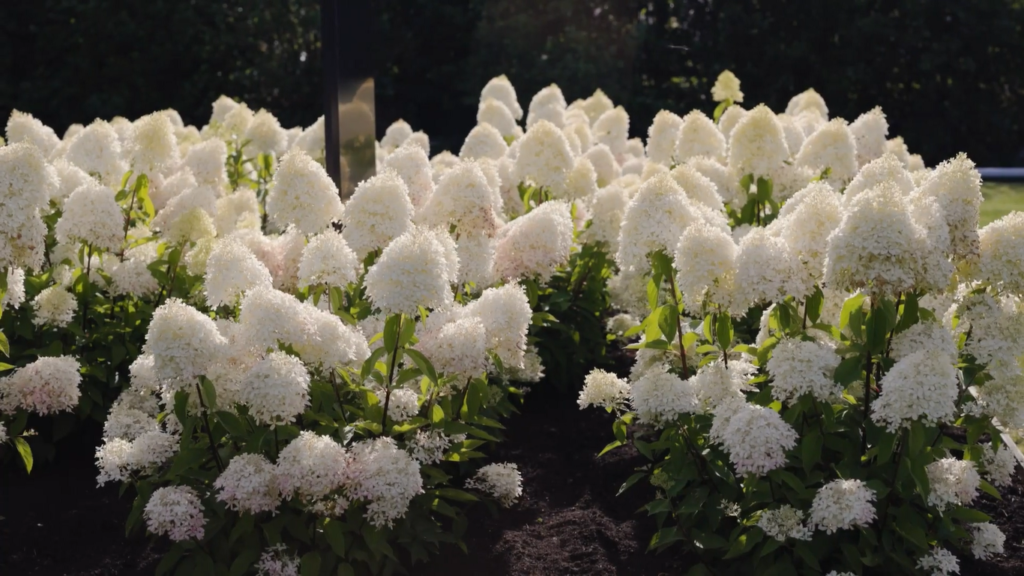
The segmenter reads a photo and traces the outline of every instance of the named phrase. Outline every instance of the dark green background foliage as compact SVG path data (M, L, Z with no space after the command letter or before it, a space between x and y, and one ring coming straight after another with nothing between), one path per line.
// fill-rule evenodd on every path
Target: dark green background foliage
M535 91L557 81L569 100L588 95L599 86L631 113L633 135L643 135L658 109L711 111L707 90L720 70L730 68L742 79L748 107L762 101L779 110L790 96L812 85L824 95L832 113L850 119L878 104L884 107L892 128L931 164L965 150L981 165L1024 164L1024 3L1020 0L974 0L969 2L850 0L671 1L529 0L377 0L378 131L400 116L432 136L435 152L447 147L455 151L474 122L479 91L488 78L506 72L517 88L524 109ZM61 132L71 123L122 115L132 118L163 107L176 107L188 122L202 125L209 116L209 103L223 92L245 100L252 108L269 107L286 125L309 124L321 113L318 0L251 0L247 2L160 0L30 0L0 2L0 116L14 107L29 110Z

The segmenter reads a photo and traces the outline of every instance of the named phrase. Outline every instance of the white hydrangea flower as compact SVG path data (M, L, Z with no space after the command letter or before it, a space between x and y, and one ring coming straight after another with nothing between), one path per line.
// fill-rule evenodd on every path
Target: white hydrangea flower
M919 420L928 425L934 425L956 419L956 402L959 390L956 368L947 356L940 351L926 349L912 353L899 361L884 375L880 384L882 391L872 408L872 419L892 432L909 425L914 420Z
M276 349L281 342L293 345L305 341L312 331L307 315L303 310L302 304L292 295L269 287L258 287L245 294L241 301L239 319L246 341L256 350Z
M619 236L619 249L614 258L621 269L635 268L643 271L649 267L647 256L650 252L662 250L669 254L675 249L680 237L689 226L704 220L701 213L669 174L663 174L646 181L626 207Z
M53 166L59 179L59 187L52 191L50 198L55 201L61 206L66 198L76 189L95 180L84 171L69 162L65 158L60 158L53 162ZM151 183L151 190L155 187Z
M493 98L503 104L510 112L515 120L520 120L523 115L523 111L518 102L516 92L513 86L509 80L505 75L500 75L489 80L482 90L480 98L481 102L489 98Z
M901 136L899 136L889 139L886 143L886 152L894 155L903 163L905 167L909 167L910 156L908 148Z
M775 347L767 364L767 370L773 379L772 396L782 402L794 401L804 394L810 394L816 399L822 401L831 401L842 395L842 387L833 381L833 374L841 360L832 346L816 342L790 339L785 339Z
M792 296L800 301L813 290L813 279L808 279L803 272L801 262L783 239L772 236L765 228L755 228L745 235L739 243L736 259L735 294L735 306L738 310L752 303L781 301L787 296Z
M977 256L979 249L978 220L982 201L981 186L981 177L974 164L965 154L961 153L954 158L941 163L915 193L936 199L942 210L949 232L953 254L963 259Z
M804 524L804 513L800 510L788 505L782 505L779 509L764 510L756 523L768 536L783 543L788 539L801 540L811 540L814 531Z
M976 523L969 526L972 537L971 552L974 557L982 560L986 560L995 555L1003 554L1004 550L1005 535L998 527L991 523L987 522L983 523Z
M711 90L713 100L716 102L722 102L728 100L737 103L743 102L743 94L740 88L740 81L730 70L724 70L717 78Z
M855 528L866 528L876 517L874 502L876 498L876 493L862 481L854 479L844 480L832 480L817 491L812 502L808 525L831 534L839 530Z
M630 395L630 386L628 382L604 370L594 369L585 377L584 386L579 395L577 402L581 409L591 406L606 408L618 408L622 406Z
M582 240L586 242L604 242L607 246L610 253L618 252L618 239L622 221L629 202L629 198L624 189L616 184L611 184L597 191L593 198L591 207L592 213L590 224L581 234Z
M494 261L496 241L484 235L468 234L460 236L456 242L457 251L459 262L459 271L458 284L463 285L470 283L474 284L476 292L496 282L497 278L494 268Z
M228 508L240 513L255 514L262 512L274 511L281 502L281 495L276 483L275 466L260 454L239 454L232 458L227 467L212 484L218 491L217 499L225 503ZM292 468L289 473L296 476L299 471ZM282 456L289 450L287 445L281 454Z
M980 255L977 266L977 277L1001 289L1020 295L1024 295L1024 268L1020 264L1024 255L1024 212L1012 212L980 229Z
M209 186L203 185L192 188L188 188L168 200L166 206L160 210L152 222L152 228L160 230L170 230L178 220L182 220L191 212L192 219L198 215L194 210L199 209L211 216L216 214L218 194L216 190ZM186 220L185 225L180 227L185 229L189 227ZM213 223L214 233L217 227Z
M277 118L271 112L261 108L254 116L246 129L243 139L249 141L249 146L254 154L272 154L280 157L288 148L288 137Z
M627 154L629 127L629 116L621 105L605 112L593 123L592 130L595 141L606 145L618 159ZM641 143L639 153L632 156L643 157L643 148Z
M670 423L682 414L699 412L699 407L694 380L685 381L673 374L665 371L651 370L632 383L629 394L632 409L636 411L641 421L655 424Z
M918 560L917 566L920 570L929 571L931 576L949 576L955 574L959 574L959 562L955 555L944 548L936 547Z
M481 98L476 117L478 124L487 124L497 129L503 138L520 138L523 134L522 128L516 123L516 119L511 111L501 102L493 98Z
M211 318L176 298L170 298L155 311L147 332L144 352L153 355L155 373L161 381L172 388L186 388L192 385L196 378L204 374L212 363L217 362L226 341Z
M376 527L392 526L394 521L404 516L412 498L424 491L418 463L406 452L398 448L391 438L376 438L358 442L353 445L351 451L352 460L350 464L345 486L347 494L353 499L365 500L370 502L367 508L367 520Z
M502 201L498 187L492 187L479 164L471 161L463 162L447 171L442 177L434 192L416 216L417 222L425 226L445 228L454 225L459 234L482 234L490 237L494 235L502 224Z
M883 155L886 149L886 138L889 127L885 115L880 107L876 107L871 110L859 116L849 127L854 137L856 145L856 153L858 165L862 167Z
M132 441L148 432L159 431L159 426L155 417L157 409L155 396L144 396L130 391L122 392L112 407L104 424L104 439L108 440L118 438ZM143 410L145 402L149 404L149 410ZM130 400L130 398L138 398L138 400Z
M333 230L326 230L312 238L303 250L299 265L299 286L304 287L317 284L329 286L344 287L357 279L361 264L355 254L349 247L341 234Z
M559 87L554 83L537 92L531 100L528 110L526 125L528 130L544 120L561 129L564 124L564 116L567 106L566 101Z
M841 188L855 177L859 168L856 158L856 142L845 120L837 118L830 121L824 126L816 131L806 139L794 159L795 165L808 167L820 172L829 169L828 182L837 188Z
M434 464L441 461L445 453L452 444L466 439L464 435L454 435L450 437L440 430L420 428L409 442L407 448L414 459L422 465Z
M434 185L431 163L425 152L419 147L406 144L384 158L383 169L393 169L406 185L409 199L415 208L422 207L433 193Z
M218 236L226 236L239 229L254 228L261 228L261 219L259 203L254 190L246 188L240 188L233 193L217 199L214 208L215 215L213 219L216 230Z
M213 308L224 306L234 307L238 303L243 294L257 287L270 287L273 282L270 272L262 262L241 242L234 240L222 240L216 244L208 258L203 286L207 303Z
M387 150L393 150L398 148L412 135L413 131L411 127L406 121L399 119L394 122L386 129L385 134L380 143L382 147Z
M718 128L727 141L731 138L732 132L741 120L745 118L749 112L738 105L734 105L727 108L720 117L718 121Z
M162 288L149 269L149 265L158 259L157 242L149 242L126 250L124 261L119 262L115 261L109 271L112 283L109 289L112 295L134 295L140 297L157 293Z
M454 299L450 286L458 280L458 259L454 242L446 232L427 228L413 227L386 246L378 260L367 272L364 283L367 295L372 303L386 314L401 313L415 315L419 307L442 308Z
M736 261L738 249L728 233L699 221L684 231L674 252L674 265L677 271L676 286L683 296L685 305L692 309L700 309L706 299L713 303L728 307L732 302L735 278L737 274Z
M342 232L343 238L358 257L362 258L372 251L389 245L394 239L410 232L414 209L405 183L396 172L389 171L384 172L361 182L348 202L342 220L345 226Z
M8 433L6 427L0 422L0 445L8 441Z
M828 110L824 100L813 88L809 89L791 98L788 104L785 113L792 115L797 115L808 110L816 112L823 118L828 119Z
M400 388L391 391L388 401L387 417L392 421L396 423L404 422L416 416L419 412L419 402L417 392L406 388ZM379 395L384 396L383 390Z
M137 174L155 175L173 167L179 163L179 151L177 141L174 134L174 127L167 115L159 113L152 113L144 116L133 122L130 131L130 136L124 144L124 152L132 170Z
M467 136L459 153L460 158L472 160L482 158L500 159L506 155L508 146L498 129L487 123L481 123L474 127Z
M693 158L704 157L721 161L725 159L727 147L726 138L710 119L702 111L694 110L682 118L674 152L674 157L677 162L683 163Z
M623 337L625 332L638 325L641 323L634 317L627 313L620 313L608 319L606 323L606 331L619 337Z
M719 359L700 368L696 375L691 378L703 411L727 416L738 406L746 402L744 392L755 390L748 382L758 369L748 362L735 360L731 361L727 366Z
M923 269L926 262L934 262L926 257L935 250L926 229L915 222L911 214L911 206L896 184L885 182L855 197L849 206L839 227L830 235L825 270L825 282L833 288L851 291L867 288L871 293L894 296L899 292L906 292L919 285L946 285L937 276L949 279L953 266L943 259L946 267L929 273Z
M26 297L25 286L25 271L20 268L9 268L7 274L7 289L0 301L0 309L11 310L17 310L24 302Z
M69 355L58 357L41 357L22 368L18 369L11 375L0 379L0 413L12 413L19 408L42 416L72 410L77 406L80 395L79 385L81 381L80 366L77 360Z
M596 173L598 186L602 188L609 185L617 180L621 175L621 168L608 147L603 144L598 144L593 146L583 154L594 168Z
M301 151L294 151L286 154L273 176L266 202L266 210L270 221L283 229L291 224L304 234L314 234L322 231L332 223L342 218L344 209L341 203L337 188L321 165Z
M862 193L875 187L885 181L895 185L905 196L909 196L915 188L913 180L900 161L891 154L883 154L883 155L863 166L849 185L845 188L843 196L845 205L849 206L856 197Z
M12 110L6 125L7 145L22 143L33 145L45 156L49 157L60 143L60 139L52 129L28 113Z
M728 403L726 410L717 410L708 438L724 447L737 474L762 476L773 470L784 466L786 462L786 452L796 446L798 438L796 430L786 423L778 413L770 408L744 402Z
M666 165L671 165L684 120L677 115L666 110L660 110L648 130L647 157L653 161Z
M577 158L574 167L568 176L564 190L560 191L552 190L552 196L572 201L588 200L594 196L599 189L596 170L589 159L581 156Z
M514 162L513 178L520 182L532 182L536 185L554 191L560 191L564 189L569 174L576 162L564 134L553 124L547 121L540 121L529 129L519 142L517 155Z
M577 101L573 103L574 109L577 108L585 113L591 123L593 123L603 114L607 111L612 109L614 105L610 98L600 89L596 89L594 93L589 97L581 101Z
M734 207L742 207L748 199L748 191L740 189L740 179L731 169L712 158L705 156L694 156L685 161L685 164L691 167L714 183L717 191L722 200Z
M250 369L245 378L246 385L239 391L238 400L249 408L250 415L258 422L271 426L290 423L304 411L309 402L309 393L310 377L301 360L282 352L273 351Z
M984 475L994 486L1005 487L1011 485L1017 464L1016 458L1009 448L1005 445L1000 446L999 449L993 449L991 444L986 444L982 446L983 450L981 461L984 471Z
M301 150L313 158L319 159L324 157L325 139L325 132L324 117L320 116L313 124L304 129L290 146L290 150Z
M281 451L275 472L277 485L284 499L296 494L308 502L325 496L341 487L345 480L352 459L344 447L329 436L319 435L311 431L304 430Z
M289 553L287 547L282 543L270 547L262 553L256 567L258 576L299 576L300 559L296 555Z
M59 189L59 178L56 170L45 161L38 149L29 144L15 144L0 147L0 268L27 267L35 270L42 266L44 256L46 229L39 214L47 207L49 199Z
M790 251L799 261L805 278L812 283L820 283L823 277L829 236L843 221L842 197L825 182L813 182L792 197L782 208L778 218L769 225L768 231L784 240Z
M124 215L114 196L114 191L97 183L87 183L70 195L54 230L58 242L83 242L93 247L119 253L124 237Z
M226 171L227 151L226 144L221 140L214 138L192 146L186 155L183 163L192 173L199 185L208 186L216 190L221 190L226 184L228 180Z
M750 111L738 122L730 134L729 165L735 172L741 175L752 174L756 177L769 177L776 172L790 156L783 128L771 110L762 104ZM808 147L805 141L804 148Z
M510 507L522 494L522 477L515 463L493 463L479 469L473 478L466 482L467 488L474 488L487 493L498 500L504 507Z
M464 313L469 316L475 316L481 321L486 331L487 349L495 352L506 368L523 368L527 346L527 333L532 317L532 310L523 287L517 284L507 284L501 287L485 289L478 300L473 301L464 308Z
M463 316L449 321L438 327L423 334L415 347L431 361L438 373L459 377L461 381L460 388L464 387L466 380L482 375L488 368L490 360L486 350L487 342L487 331L481 319L475 316Z
M157 175L150 181L149 196L158 214L163 211L171 199L188 190L196 188L198 184L191 170L187 167L182 167L173 174L166 176Z
M498 233L498 240L495 250L495 270L499 277L507 279L538 277L542 280L549 279L557 267L568 261L573 243L573 224L569 204L560 200L553 200L541 204L526 215L515 219L504 226Z
M944 458L931 463L925 467L929 482L930 490L927 500L928 504L942 510L946 509L951 505L966 505L971 503L976 496L981 480L973 461L958 460L954 458Z
M155 534L166 535L172 540L178 542L192 539L199 540L203 538L206 520L203 514L203 507L198 495L192 488L183 486L159 487L151 496L144 509L143 515L146 521L148 530Z
M96 175L104 185L115 186L119 185L123 174L128 170L128 166L122 159L122 145L117 133L111 125L101 120L97 120L81 131L70 143L64 158L90 175Z
M689 165L683 164L673 169L670 174L691 200L704 206L714 212L722 212L725 206L714 182Z
M891 357L898 361L903 359L918 351L933 351L939 353L950 362L956 364L959 354L953 333L937 321L922 321L895 335L892 341Z

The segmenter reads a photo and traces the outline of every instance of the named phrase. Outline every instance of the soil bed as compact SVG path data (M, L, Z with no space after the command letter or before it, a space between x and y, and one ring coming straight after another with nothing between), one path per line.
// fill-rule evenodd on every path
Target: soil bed
M573 394L559 394L543 383L528 394L524 413L507 421L507 440L497 448L493 461L516 462L524 477L524 493L518 504L493 516L481 505L472 510L467 540L469 555L451 546L429 564L410 568L415 576L487 576L610 575L651 576L685 574L690 562L675 547L659 555L645 553L655 523L637 510L652 497L651 488L642 481L621 496L616 496L619 486L645 460L631 447L621 447L598 459L596 455L611 437L611 417L598 409L579 410ZM93 428L59 444L55 463L40 466L29 478L9 460L0 476L0 574L36 576L152 575L165 543L142 536L125 539L124 526L131 504L131 494L120 497L113 484L97 490L93 454L100 432ZM1024 477L1019 471L1014 485L1002 490L1002 502L983 494L979 505L1006 534L1006 554L988 563L961 558L961 575L1024 575Z

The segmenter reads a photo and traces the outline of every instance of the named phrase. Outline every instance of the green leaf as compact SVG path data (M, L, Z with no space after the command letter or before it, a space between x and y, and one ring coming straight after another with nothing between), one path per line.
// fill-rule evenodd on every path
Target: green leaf
M977 523L990 522L992 517L980 511L961 506L958 506L952 510L952 517L969 523Z
M676 334L677 328L678 310L674 304L666 304L660 308L657 318L659 328L666 341L672 341Z
M863 371L863 361L860 357L854 356L842 360L835 370L833 377L834 381L845 387L860 379Z
M865 294L858 293L846 300L841 311L839 327L840 330L844 329L849 323L851 313L855 310L860 310L865 297Z
M203 376L200 381L200 386L202 394L202 399L205 405L208 410L216 410L217 406L217 398L216 389L212 382Z
M27 473L31 473L33 465L33 456L30 445L28 443L23 437L15 437L13 440L16 448L21 458Z
M766 202L772 198L773 188L772 180L761 177L758 177L756 182L757 188L756 199L761 202Z
M1003 500L998 490L988 482L984 480L981 480L980 487L981 490L999 500Z
M809 475L814 466L820 461L823 442L823 437L821 433L818 429L813 429L807 433L801 441L801 456L803 465L805 472Z
M615 440L604 447L598 455L599 457L610 451L625 444L619 440Z
M630 488L638 481L646 476L647 474L643 472L638 472L630 476L623 484L620 488L616 495L616 496L620 495Z
M820 286L815 286L815 292L808 297L805 302L805 311L808 319L812 324L818 321L822 313L824 301L824 296Z
M926 524L925 519L908 504L903 506L897 511L895 526L898 532L922 550L928 550L929 546L925 528Z
M249 570L260 556L259 552L250 548L244 548L232 562L229 572L229 576L244 576Z
M724 112L732 103L731 99L726 99L718 104L715 109L713 113L713 119L716 124Z
M866 326L867 330L866 337L867 348L873 353L878 354L885 350L887 338L889 331L890 320L889 311L885 306L875 306L867 317Z
M656 309L649 315L645 324L645 341L652 341L657 339L661 336L660 323L660 316L664 307L661 307Z
M441 488L434 491L440 496L450 500L465 502L472 502L480 500L472 494L455 488Z
M723 313L718 315L716 326L716 334L719 347L723 350L728 350L733 340L733 330L731 318L729 314Z
M403 349L406 356L410 358L417 366L424 375L435 385L438 383L438 377L436 371L430 362L422 353L417 350L407 348Z
M355 576L356 574L355 570L350 563L341 563L338 567L337 572L337 576Z
M0 350L6 357L10 357L10 348L7 336L2 332L0 332Z
M306 554L302 558L300 564L300 572L301 576L319 576L319 574L321 563L321 558L319 553L314 551Z
M177 565L183 554L183 549L178 545L174 545L170 549L163 557L155 570L156 576L163 576L169 573Z
M341 522L334 520L329 520L324 528L324 536L334 553L343 558L346 557L346 540L344 528Z
M394 352L397 348L400 327L403 319L403 314L394 314L387 318L383 332L383 339L384 349L389 353Z
M430 422L433 424L437 424L443 422L444 418L444 411L439 405L435 404L431 407L430 418Z
M233 436L242 437L246 436L247 432L246 427L238 416L233 413L225 411L219 411L215 413L217 419L228 431Z

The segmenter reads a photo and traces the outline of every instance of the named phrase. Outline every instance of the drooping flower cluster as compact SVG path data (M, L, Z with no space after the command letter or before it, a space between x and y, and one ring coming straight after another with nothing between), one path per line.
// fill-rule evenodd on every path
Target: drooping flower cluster
M522 494L522 477L515 463L496 463L487 465L478 470L475 476L466 483L467 487L475 488L487 493L496 499L505 507L511 506Z

